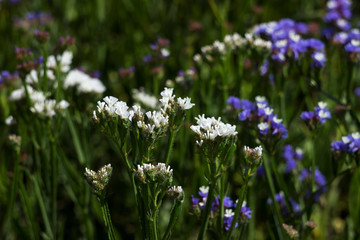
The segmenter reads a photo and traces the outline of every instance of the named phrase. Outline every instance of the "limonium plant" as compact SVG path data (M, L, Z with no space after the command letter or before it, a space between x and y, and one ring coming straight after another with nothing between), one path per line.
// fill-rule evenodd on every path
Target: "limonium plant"
M358 4L349 0L293 1L274 4L274 0L249 1L245 4L209 0L205 4L181 2L156 1L143 4L128 1L108 4L102 1L84 6L78 1L69 1L65 4L46 4L39 1L0 0L0 33L5 37L0 42L2 53L0 57L0 211L0 239L147 239L151 240L188 239L327 239L360 239L360 171L359 166L360 132L360 87L359 83L360 37Z

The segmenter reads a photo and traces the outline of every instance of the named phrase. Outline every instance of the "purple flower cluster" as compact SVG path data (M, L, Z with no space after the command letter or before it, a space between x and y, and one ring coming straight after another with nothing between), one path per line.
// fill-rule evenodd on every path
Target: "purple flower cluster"
M326 179L322 173L317 169L316 168L314 172L315 182L315 190L321 189L314 195L314 198L317 202L320 198L321 194L324 194L322 193L326 192L327 188L322 186L326 185ZM304 183L311 183L312 181L312 171L309 169L303 169L299 177L301 182ZM311 193L311 191L308 187L307 192L307 196L309 197Z
M286 165L285 172L288 173L296 169L297 165L297 161L301 160L303 157L303 152L301 149L297 148L294 150L293 146L289 145L285 145L284 149L283 156L286 162Z
M18 78L18 73L16 72L12 73L12 74L8 71L1 71L0 74L0 84L5 83L3 82L8 81L10 82L15 79Z
M312 130L314 128L320 123L323 124L328 120L326 119L331 119L331 114L329 110L327 108L327 104L324 102L319 102L317 107L314 108L314 112L310 111L305 111L301 113L300 118L304 120Z
M93 78L100 78L101 76L101 72L99 71L92 71L84 67L77 67L76 69L88 75Z
M360 30L355 28L353 29L352 29L348 32L340 32L334 35L333 40L333 42L341 44L344 46L344 50L348 53L350 58L356 61L358 61L360 56Z
M28 12L25 16L25 17L21 19L17 19L14 21L14 25L17 27L27 29L27 30L39 27L39 26L43 26L51 22L52 22L52 17L50 13L40 12Z
M143 57L143 62L148 64L152 67L151 71L153 74L157 74L162 72L163 70L163 64L164 60L168 58L170 56L169 45L169 40L164 38L158 38L156 42L149 45L151 52L151 53Z
M280 208L280 210L283 216L289 216L292 211L288 209L285 199L284 193L282 192L278 192L280 193L275 194L275 200L279 206ZM295 214L299 214L300 212L300 205L296 202L290 197L289 199L292 209ZM268 200L268 204L272 204L272 199L269 198Z
M134 71L135 73L135 67L133 66L129 66L131 67L124 69L126 68L120 68L119 67L118 72L121 78L125 78L133 76Z
M270 135L280 137L284 139L288 137L288 132L285 126L281 123L282 121L277 115L273 113L274 111L270 106L265 97L257 96L255 103L248 100L241 100L237 97L231 96L227 101L227 103L233 106L235 110L239 111L238 118L241 121L246 121L252 124L256 124L258 130L261 136L266 136Z
M159 58L162 59L167 59L170 54L169 49L168 51L169 44L169 40L164 38L158 38L156 42L149 45L150 49L151 49L152 53L143 57L143 61L148 63L154 61Z
M357 133L350 134L347 136L343 136L341 140L337 141L331 143L331 151L339 153L358 153L360 148L360 133L356 132Z
M352 14L351 9L351 1L349 0L329 0L327 3L327 13L324 19L324 21L330 24L336 29L342 31L346 31L350 29L351 25L349 21L351 17Z
M178 72L178 76L175 79L176 83L177 83L187 88L190 88L193 84L194 79L198 78L197 77L196 71L194 67L191 68L185 71L181 70Z
M237 203L232 202L234 201L229 198L231 197L225 196L223 202L225 212L224 217L224 225L226 230L229 230L230 227L233 219L234 214L234 210L236 207ZM200 210L200 211L205 209L208 193L209 187L208 187L203 186L199 188L199 193L198 191L199 198L195 197L191 194L191 198L193 210L197 211ZM251 218L252 214L252 212L248 206L247 208L246 202L243 202L243 204L241 208L241 213L239 218L239 222L246 222ZM218 213L220 205L218 196L217 198L216 196L215 199L213 203L211 208L212 212L212 216L213 216ZM239 223L237 221L236 226L237 227Z
M253 30L254 34L272 42L272 49L269 61L266 60L260 68L261 76L265 75L268 71L270 62L272 61L280 63L284 63L287 59L298 60L302 56L307 56L312 58L312 67L323 67L325 63L326 59L324 52L324 45L319 39L302 39L301 35L307 33L308 29L307 25L303 23L298 23L290 19L283 19L277 22L264 23L256 26Z

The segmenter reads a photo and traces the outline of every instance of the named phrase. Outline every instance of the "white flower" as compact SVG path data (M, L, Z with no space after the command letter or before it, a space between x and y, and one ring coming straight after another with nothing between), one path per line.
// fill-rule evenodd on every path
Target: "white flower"
M57 108L61 110L63 110L69 107L69 103L65 100L61 100L57 105Z
M59 63L61 71L63 72L67 72L70 70L70 66L72 62L73 55L72 52L68 51L66 51L62 54L64 55L59 55L55 58L56 57L52 55L48 57L47 62L47 64L46 62L48 68L57 68L57 62Z
M235 214L232 209L226 209L225 212L224 217L229 218L234 216Z
M114 104L115 110L115 114L116 114L122 118L123 119L127 119L129 116L128 107L126 103L122 101L119 101Z
M149 107L153 109L156 108L156 107L158 103L158 99L155 97L146 93L143 89L137 90L139 89L133 89L133 95L132 95L134 99L144 105Z
M164 57L165 58L169 56L170 55L170 51L168 49L164 48L163 47L160 51L160 52L163 58Z
M354 133L353 132L352 137L356 140L360 138L360 133L358 132Z
M262 96L256 96L255 98L256 102L257 102L261 103L266 101L266 97Z
M261 131L265 130L269 128L269 124L267 122L263 122L259 124L258 123L258 127L260 131Z
M209 186L202 186L199 188L200 192L204 193L208 193L209 189Z
M13 116L9 115L11 116L8 116L5 120L5 124L9 126L15 124L16 122L16 121Z
M177 98L177 102L182 109L185 110L191 109L195 104L194 104L190 102L191 100L192 99L188 97L184 98L179 98L181 97Z
M170 102L174 101L175 96L173 94L173 90L175 89L171 88L164 88L164 90L160 93L162 97L163 98L159 100L163 105L166 109L168 107L169 103Z
M327 107L327 103L325 102L320 101L319 103L318 101L318 107L319 105L320 109L323 109Z
M38 72L35 70L33 70L26 76L25 81L28 83L38 83ZM52 70L47 70L47 78L51 80L55 80L55 76ZM40 76L42 77L44 76L44 72L43 70L40 72Z
M79 93L97 93L101 94L101 93L105 92L106 88L100 80L96 78L92 78L88 75L76 69L69 72L64 81L64 88L67 89L71 87L76 87Z

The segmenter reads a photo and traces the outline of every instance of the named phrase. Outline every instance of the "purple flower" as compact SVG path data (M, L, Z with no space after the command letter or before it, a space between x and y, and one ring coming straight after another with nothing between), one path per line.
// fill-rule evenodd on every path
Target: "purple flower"
M360 41L355 39L352 40L348 43L345 45L345 49L347 52L354 53L360 53Z
M316 168L314 172L315 182L315 190L320 189L320 190L316 195L315 193L314 198L317 202L318 201L322 193L324 193L327 189L326 187L322 187L326 185L326 179L322 173L317 169ZM306 183L311 183L312 181L312 171L309 169L303 169L299 177L301 182ZM307 189L307 196L309 197L311 193L311 189Z
M327 60L324 53L320 52L314 52L311 57L312 57L313 61L313 66L316 67L324 67L325 65L326 60Z
M151 55L147 55L143 57L143 62L146 62L147 63L152 61L153 59Z
M240 106L241 102L240 104L240 99L236 97L232 96L230 96L226 103L232 105L235 109L239 109L241 105Z
M286 162L286 167L285 172L288 173L295 169L297 166L297 160L301 160L303 157L303 153L301 149L297 149L294 151L293 147L290 145L285 145L284 148L283 156Z

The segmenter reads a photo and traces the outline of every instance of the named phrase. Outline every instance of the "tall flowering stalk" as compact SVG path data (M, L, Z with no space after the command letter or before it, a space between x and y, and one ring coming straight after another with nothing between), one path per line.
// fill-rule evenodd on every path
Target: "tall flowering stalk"
M211 209L211 205L214 199L214 193L217 182L222 176L225 170L229 165L229 161L236 147L235 145L237 132L235 126L223 123L220 118L216 119L213 117L209 118L205 118L205 115L200 115L196 118L197 124L190 127L193 132L195 132L197 140L196 140L201 156L206 162L208 166L208 174L207 178L209 182L209 189L205 209L202 215L202 223L198 238L199 240L204 239L209 220ZM224 196L221 196L220 203L220 218L222 222L224 214L223 201Z
M112 172L112 168L111 164L107 164L109 165L106 165L101 168L96 172L87 168L85 170L85 175L86 179L91 187L98 200L100 204L105 225L108 237L109 240L114 240L117 238L116 237L112 223L107 201L106 198L106 188L108 184L111 177Z
M94 111L93 116L95 123L99 125L100 129L112 138L117 145L122 159L126 165L127 170L133 189L140 219L144 238L151 239L159 239L158 215L161 203L167 190L173 193L169 188L172 181L172 170L163 167L169 162L174 141L177 133L185 116L185 111L195 106L190 102L190 98L176 98L173 94L173 89L166 88L161 93L162 98L159 100L162 106L160 111L149 111L144 113L139 105L134 105L129 109L126 103L111 96L105 97L102 101L98 101L97 107L97 111ZM153 165L152 153L161 138L167 134L171 137L167 149L165 163L160 163ZM170 238L171 230L178 215L181 204L177 201L175 201L169 226L165 236ZM182 188L176 188L178 195L183 195ZM134 170L136 165L138 170Z
M173 208L171 212L171 218L165 233L163 239L169 239L171 235L171 231L174 226L177 217L181 208L184 197L184 193L181 186L172 186L173 178L173 171L170 166L166 167L165 163L159 163L156 165L145 163L137 166L137 170L135 171L135 175L137 182L137 188L140 195L138 201L139 201L141 220L144 232L144 239L160 239L159 218L159 211L163 200L166 194L173 199L174 199Z

